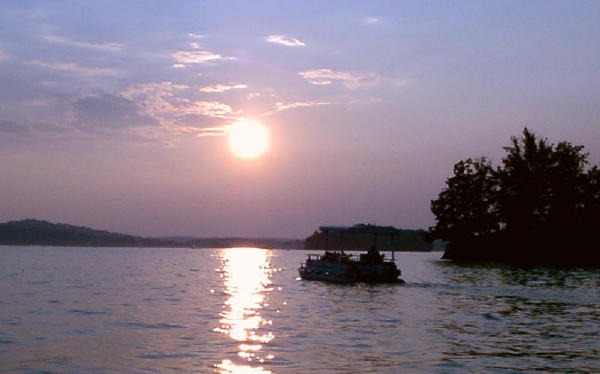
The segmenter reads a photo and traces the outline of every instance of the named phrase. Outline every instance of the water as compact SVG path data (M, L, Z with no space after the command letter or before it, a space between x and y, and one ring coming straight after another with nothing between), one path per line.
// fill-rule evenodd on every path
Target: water
M246 249L54 248L37 247L0 247L0 372L22 373L118 373L186 372L213 373L347 373L600 372L600 271L577 269L566 270L536 269L528 270L494 266L461 266L439 261L440 253L396 253L406 285L335 285L297 279L297 268L306 253L301 251Z

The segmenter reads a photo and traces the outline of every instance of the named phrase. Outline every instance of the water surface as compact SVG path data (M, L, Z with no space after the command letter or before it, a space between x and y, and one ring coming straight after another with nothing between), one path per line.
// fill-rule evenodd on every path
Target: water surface
M440 253L396 253L406 285L338 285L297 279L297 267L306 254L302 251L247 249L191 249L0 247L0 372L33 373L95 372L100 373L132 372L267 373L343 373L600 372L600 271L577 269L558 270L545 268L525 269L497 266L465 266L439 261Z

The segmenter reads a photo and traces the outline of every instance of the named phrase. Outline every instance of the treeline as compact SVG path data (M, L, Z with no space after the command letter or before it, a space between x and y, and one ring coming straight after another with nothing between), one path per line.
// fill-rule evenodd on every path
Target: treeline
M266 248L299 249L303 247L304 241L302 240L271 238L242 238L238 237L210 238L179 237L161 238L143 237L106 231L59 223L51 223L46 221L34 219L0 223L0 245L33 245L56 246L69 246L124 247L182 247L205 248L221 248L247 246Z
M305 249L323 250L328 248L333 249L356 250L367 250L374 244L380 250L413 251L429 251L433 250L433 244L427 240L426 232L422 230L411 230L399 229L389 226L379 226L368 224L356 224L349 229L366 229L365 232L330 232L327 234L318 230L305 239ZM365 233L372 228L399 230L401 232L392 235L378 234L376 239L373 234Z
M597 244L600 231L600 171L597 166L589 167L588 154L583 152L584 147L566 142L552 144L546 139L537 137L525 127L521 137L513 137L500 166L494 166L485 158L463 160L454 165L454 172L437 198L431 202L431 209L436 218L436 225L430 228L430 236L448 241L444 258L462 260L514 262L528 264L544 264L590 266L600 267L600 249Z
M118 233L59 223L51 223L46 221L34 219L27 219L19 221L12 221L0 224L0 244L7 245L38 245L61 246L135 246L150 245L154 243L151 239L125 234Z

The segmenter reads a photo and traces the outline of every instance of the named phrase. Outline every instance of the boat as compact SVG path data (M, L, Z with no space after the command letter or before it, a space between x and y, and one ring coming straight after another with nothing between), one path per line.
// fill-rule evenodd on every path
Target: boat
M363 226L344 227L336 226L322 226L318 229L325 234L326 241L324 254L308 254L305 262L301 264L298 270L301 278L307 280L316 280L343 283L365 282L372 283L405 283L398 277L402 274L396 264L393 249L391 257L388 259L376 249L377 237L381 235L397 235L402 231L391 227ZM343 235L348 233L373 235L374 243L367 253L355 255L345 253L343 249L329 250L329 235L331 231Z

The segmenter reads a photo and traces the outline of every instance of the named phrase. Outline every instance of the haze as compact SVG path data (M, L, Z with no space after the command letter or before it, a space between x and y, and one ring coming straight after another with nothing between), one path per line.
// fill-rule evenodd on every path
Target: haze
M600 3L596 1L245 1L50 1L2 1L0 9L0 220L37 218L141 235L250 236L305 237L321 224L346 225L363 222L407 228L426 228L434 223L428 204L441 191L454 163L464 158L486 155L498 163L511 136L519 135L524 126L554 142L563 140L585 145L592 164L600 161ZM254 159L238 159L228 149L226 135L231 124L242 117L267 125L271 136L269 151Z

